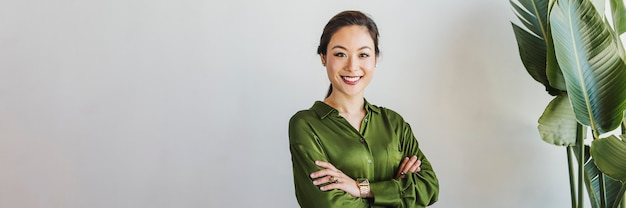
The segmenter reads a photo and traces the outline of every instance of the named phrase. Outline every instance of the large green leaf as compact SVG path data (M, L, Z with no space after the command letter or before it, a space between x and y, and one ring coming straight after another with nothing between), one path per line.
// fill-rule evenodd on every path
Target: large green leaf
M553 0L519 0L519 5L511 1L511 4L515 10L518 18L525 28L512 24L516 38L521 59L527 71L533 79L543 84L549 94L553 95L557 95L566 89L564 79L558 66L548 24L548 17L549 5L553 4Z
M567 94L565 93L556 97L549 103L544 112L538 121L538 129L541 137L545 142L559 146L571 146L576 145L577 122Z
M555 88L561 91L561 92L566 91L566 83L556 57L554 45L552 38L550 38L549 43L550 48L549 46L547 49L547 56L552 58L547 58L547 63L546 74L551 87Z
M565 78L567 89L577 120L584 125L590 126L600 134L608 132L618 127L622 119L623 112L626 107L626 67L619 54L619 46L611 34L612 30L595 10L589 0L560 0L555 5L550 15L551 29L554 40L557 59Z
M626 142L623 140L626 139L626 135L620 135L619 137L614 135L610 135L609 137L600 139L594 140L591 145L591 156L595 159L595 163L600 170L612 178L619 180L626 183Z
M626 32L626 8L623 0L610 0L612 12L613 23L617 31L617 34L620 35Z
M613 205L620 202L624 194L624 184L617 180L613 179L609 177L600 177L602 173L598 168L594 162L594 159L590 157L591 155L589 146L585 146L585 153L584 167L585 171L584 178L584 182L586 186L589 197L589 200L593 208L600 208L600 198L601 200L600 191L600 179L603 178L604 180L604 186L606 197L606 204ZM576 152L576 156L578 156L578 147L574 147L574 152Z
M595 162L594 162L598 169L613 179L621 181L621 191L618 193L620 198L617 198L612 205L616 207L620 200L624 195L626 183L626 140L626 135L615 136L615 135L608 136L610 137L594 140L591 145L591 156L594 158Z

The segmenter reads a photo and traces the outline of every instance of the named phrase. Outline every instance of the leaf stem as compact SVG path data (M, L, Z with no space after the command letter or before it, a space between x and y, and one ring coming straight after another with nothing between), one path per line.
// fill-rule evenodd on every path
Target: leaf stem
M617 198L614 203L612 207L615 208L625 208L626 206L626 200L624 200L624 198L626 195L626 184L622 183L621 185L622 185L619 192L617 193L623 193L619 196L617 196Z
M606 196L605 179L605 174L602 172L600 172L598 180L599 180L600 202L600 207L607 207L606 204Z
M576 138L577 147L581 149L579 149L578 170L578 204L579 208L583 208L584 204L583 203L583 189L584 191L583 183L584 171L585 151L584 141L583 143L584 137L584 133L582 124L578 123L577 125Z
M598 176L599 184L600 203L600 207L607 207L606 202L606 197L605 178L605 174L601 171L600 171ZM594 135L594 140L597 139L599 139L599 136L596 130L594 129L592 129L593 137Z
M575 174L573 166L574 165L572 161L572 146L567 146L566 149L568 164L569 177L570 187L571 203L572 201L572 208L576 208L577 207L576 196L576 188L574 176Z
M621 127L621 132L622 134L626 134L626 115L622 122Z
M618 198L614 204L613 208L617 208L618 206L622 208L626 208L626 200L623 199L626 197L626 184L622 184L622 186L619 193L623 193L621 195L617 196ZM626 134L626 115L625 118L622 123L621 126L621 132L622 134Z

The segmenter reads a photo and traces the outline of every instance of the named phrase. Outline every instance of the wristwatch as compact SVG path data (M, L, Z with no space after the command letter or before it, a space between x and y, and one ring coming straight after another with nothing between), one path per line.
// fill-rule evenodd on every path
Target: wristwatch
M367 178L357 178L357 184L359 188L360 192L360 197L362 198L366 198L368 195L370 191L370 184Z

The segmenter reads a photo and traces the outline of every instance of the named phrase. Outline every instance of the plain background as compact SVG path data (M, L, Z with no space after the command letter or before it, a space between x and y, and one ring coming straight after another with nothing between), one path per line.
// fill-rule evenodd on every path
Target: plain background
M518 22L507 0L391 1L370 2L356 1L260 1L140 0L75 1L71 0L23 0L0 2L0 207L296 207L287 134L288 119L298 110L309 108L315 100L322 100L329 83L316 51L321 32L328 19L342 10L361 10L371 15L378 24L381 34L380 45L382 52L374 79L366 91L369 102L396 110L410 123L424 152L431 161L440 180L439 200L434 207L566 207L570 205L565 149L542 142L537 132L537 120L550 100L543 87L528 75L521 63L510 21Z

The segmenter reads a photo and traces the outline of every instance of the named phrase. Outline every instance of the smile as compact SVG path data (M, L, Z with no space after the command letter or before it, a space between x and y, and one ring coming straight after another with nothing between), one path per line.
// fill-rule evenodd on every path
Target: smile
M357 84L358 82L362 77L363 76L341 76L345 83L348 84Z

